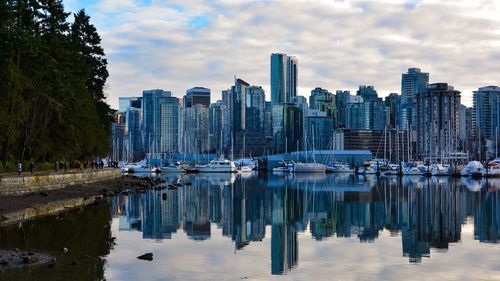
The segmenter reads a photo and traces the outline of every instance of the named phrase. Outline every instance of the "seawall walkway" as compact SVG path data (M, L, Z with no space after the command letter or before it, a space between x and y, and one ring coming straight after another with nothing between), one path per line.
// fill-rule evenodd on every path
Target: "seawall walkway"
M122 175L119 168L106 168L101 170L76 170L64 172L54 172L38 173L31 175L26 173L20 176L12 174L0 174L0 196L13 195L18 195L56 189L60 189L77 184L86 184L118 178Z

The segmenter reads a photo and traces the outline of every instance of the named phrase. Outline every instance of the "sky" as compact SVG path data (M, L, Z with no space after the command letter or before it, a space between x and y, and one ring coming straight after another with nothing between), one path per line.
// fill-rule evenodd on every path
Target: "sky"
M109 63L108 69L110 73L106 91L110 105L117 109L119 96L141 96L143 90L158 88L171 91L176 97L182 97L189 88L200 86L212 89L212 103L221 98L221 91L233 85L235 76L253 85L264 86L266 99L270 100L270 53L285 53L298 58L298 94L308 97L312 88L321 87L334 92L339 89L350 90L353 95L359 85L374 85L380 96L401 92L401 74L413 66L430 73L430 83L446 82L462 92L462 104L472 106L472 92L479 87L500 84L500 0L413 0L355 1L343 0L321 1L297 1L173 0L169 1L151 0L65 0L66 11L75 12L83 7L91 16L91 21L98 28Z

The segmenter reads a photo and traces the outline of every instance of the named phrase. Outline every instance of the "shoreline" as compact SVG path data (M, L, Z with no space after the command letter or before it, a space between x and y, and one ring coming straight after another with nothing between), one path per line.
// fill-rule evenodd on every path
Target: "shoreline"
M151 178L141 178L130 176L125 176L120 178L84 184L71 185L63 188L18 195L0 195L0 227L11 224L50 215L91 204L108 197L116 194L138 192L145 190L157 184Z

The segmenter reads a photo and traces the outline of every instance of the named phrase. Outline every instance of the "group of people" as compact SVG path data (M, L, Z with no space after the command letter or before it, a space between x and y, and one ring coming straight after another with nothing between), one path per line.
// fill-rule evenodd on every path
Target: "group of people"
M20 175L22 174L24 167L20 160L17 165L18 176L22 176ZM32 176L34 168L34 163L32 162L31 161L28 167L28 170Z
M104 163L101 159L100 161L92 161L91 164L92 170L99 170L104 168Z

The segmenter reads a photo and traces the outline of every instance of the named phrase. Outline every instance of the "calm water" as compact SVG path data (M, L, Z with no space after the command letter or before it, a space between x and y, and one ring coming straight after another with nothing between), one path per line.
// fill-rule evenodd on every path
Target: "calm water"
M55 253L62 264L77 260L77 265L58 266L54 269L42 268L0 274L0 280L68 280L68 275L73 280L258 280L280 279L295 280L399 280L403 279L466 280L479 279L500 280L500 189L500 181L441 178L369 178L344 175L304 175L295 177L220 175L197 175L166 178L168 182L190 183L192 185L173 190L154 191L113 198L107 203L11 227L0 229L0 248L38 249ZM147 252L154 253L154 261L139 261L136 257ZM60 247L69 247L69 255L57 254Z

